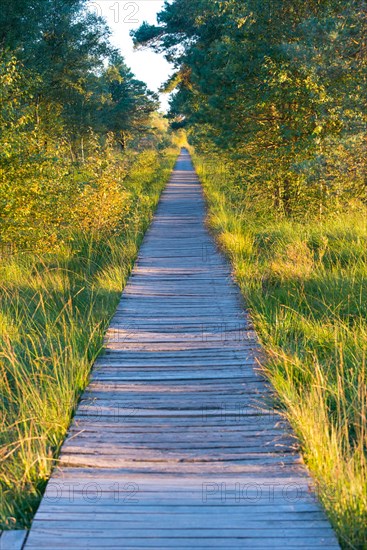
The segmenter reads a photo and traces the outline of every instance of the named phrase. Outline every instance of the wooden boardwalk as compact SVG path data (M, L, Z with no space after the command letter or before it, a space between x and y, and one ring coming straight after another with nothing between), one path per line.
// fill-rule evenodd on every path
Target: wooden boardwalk
M8 531L0 532L0 550L22 550L24 544L27 536L27 530L10 530Z
M339 548L334 534L311 488L311 480L300 459L289 426L272 410L270 390L255 367L260 351L237 289L231 279L229 266L218 252L204 225L204 203L200 186L187 152L183 150L161 200L154 220L141 248L138 260L107 334L105 352L97 361L62 450L60 464L53 474L25 545L26 549L155 549Z

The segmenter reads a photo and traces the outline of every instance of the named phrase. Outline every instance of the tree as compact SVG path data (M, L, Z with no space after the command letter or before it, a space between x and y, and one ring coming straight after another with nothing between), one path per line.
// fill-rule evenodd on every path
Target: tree
M101 108L101 118L105 131L114 133L118 142L123 150L126 147L127 141L137 135L146 132L149 127L150 121L150 116L158 107L158 97L149 91L144 83L136 79L120 55L117 54L112 57L109 65L101 77L101 81L104 86L104 94L106 99Z
M121 180L125 176L128 154L123 157L116 146L118 142L124 149L129 140L138 140L153 131L151 116L158 106L157 97L148 90L143 82L137 80L109 42L109 32L104 21L86 10L86 0L20 0L14 7L6 0L0 20L0 79L1 83L0 130L0 211L2 222L0 229L0 241L10 242L16 247L47 247L56 242L67 233L68 226L88 213L87 197L97 197L104 202L104 212L108 211L108 200L103 198L107 194L117 197L113 207L115 214L122 205L120 200Z
M159 16L157 26L142 25L134 34L136 45L150 46L157 51L163 51L176 68L176 73L165 86L167 90L176 90L171 103L172 121L184 121L194 143L199 147L223 152L230 163L234 161L252 205L262 203L263 207L284 215L322 214L327 204L334 208L354 195L367 199L365 184L366 163L362 154L366 120L366 94L362 94L366 81L366 11L362 1L315 0L305 3L298 0L250 0L206 1L177 0L166 4ZM343 165L353 171L353 190Z

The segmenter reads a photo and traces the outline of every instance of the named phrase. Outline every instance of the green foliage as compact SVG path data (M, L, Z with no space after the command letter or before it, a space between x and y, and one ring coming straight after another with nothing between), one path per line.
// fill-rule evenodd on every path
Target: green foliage
M161 191L171 172L177 153L176 147L158 153L152 150L139 153L129 167L128 176L116 181L116 165L113 157L106 167L99 167L103 174L103 184L99 184L96 162L92 162L90 178L97 182L84 188L85 196L78 195L85 210L76 202L75 207L80 227L73 226L73 235L56 247L41 254L30 251L14 252L3 247L0 268L0 462L0 518L3 529L28 525L38 504L74 411L80 394L87 384L90 368L103 346L103 336L117 305L143 236L150 222Z
M367 66L366 44L367 26L366 6L363 0L259 0L174 0L166 3L156 26L142 25L134 34L136 44L162 51L175 66L176 72L165 85L167 91L175 90L171 102L171 118L175 127L184 126L197 153L196 166L204 182L210 208L209 220L221 244L232 260L238 281L249 305L259 334L268 353L267 373L279 395L279 406L284 408L302 442L303 452L320 488L320 495L345 548L365 548L367 511L366 418L366 244L367 166L366 162Z
M0 51L0 247L5 244L15 249L50 250L61 246L74 230L82 228L102 238L106 233L117 232L121 227L120 205L130 203L120 184L134 156L133 150L127 150L128 144L136 147L145 137L153 148L170 146L170 138L159 114L153 114L157 106L156 99L125 65L121 56L113 52L107 65L98 74L96 70L104 64L102 54L108 52L108 44L101 39L102 33L92 25L88 14L80 13L82 3L61 2L59 12L44 12L50 16L38 24L39 39L23 44L28 35L20 36L16 52ZM49 58L49 71L45 60L41 70L31 59L31 48L37 49L38 58L44 35L43 25L49 25L52 20L55 26L54 36L59 48L66 47L69 53L57 52L58 60ZM26 55L20 44L27 47L28 60L18 60ZM69 33L76 33L75 41L68 40ZM92 40L95 48L88 48L87 41ZM49 47L56 56L55 49L47 43L44 47ZM62 41L56 40L58 33L62 33ZM47 60L47 54L42 52L42 59ZM52 10L59 5L55 1ZM116 212L114 223L112 212Z
M322 221L299 222L292 220L278 220L243 208L242 191L228 175L218 161L212 162L199 155L194 159L209 205L209 223L221 246L232 262L236 279L250 309L254 323L268 358L263 370L277 392L276 404L290 420L301 442L303 455L315 478L317 491L338 534L343 548L364 548L367 535L367 433L366 429L367 397L366 361L367 351L367 211L359 209L337 216L330 216Z
M85 0L4 0L0 15L0 390L0 518L3 529L28 525L38 504L81 392L87 383L90 367L102 347L103 335L116 306L140 244L178 150L168 130L168 123L157 111L157 98L131 72L108 42L108 31L104 22L87 11Z
M73 161L84 158L85 143L91 131L103 139L112 132L117 142L124 148L128 140L135 138L150 128L150 116L158 108L157 97L149 91L144 83L136 79L125 64L123 59L109 43L109 30L104 20L88 11L86 0L22 0L18 2L5 2L0 19L0 55L2 59L2 74L6 78L7 58L17 59L18 89L13 90L13 101L17 101L20 116L24 116L21 110L32 113L33 119L28 121L31 140L33 131L38 133L38 148L46 147L53 156L59 156L55 148L57 144L64 145L66 141ZM13 126L13 133L18 130Z
M105 104L100 113L100 119L103 125L108 131L113 132L117 140L123 149L125 148L129 139L146 134L149 130L151 125L150 116L153 110L157 109L158 105L157 100L157 96L148 91L145 85L140 81L135 79L133 75L124 62L121 56L115 55L106 70L104 75L106 100Z
M117 209L117 219L121 218L120 213L121 205L128 202L121 186L129 161L127 154L123 159L114 149L112 134L101 144L97 136L90 132L83 151L84 162L73 162L68 141L57 135L62 133L62 127L57 129L58 117L47 113L47 120L54 116L54 127L52 135L37 119L44 116L44 110L32 102L32 91L25 86L29 75L19 70L16 60L12 57L3 58L1 77L2 91L2 108L0 114L2 127L0 165L0 213L2 221L0 228L0 242L10 244L14 248L25 248L41 251L60 246L73 230L81 227L94 233L100 232L101 239L107 228L104 218L108 216L108 225L110 232L117 229L118 222L113 223L113 211Z
M367 72L366 42L367 20L364 2L357 0L342 2L338 0L303 2L296 0L245 0L203 0L199 2L177 0L165 6L159 17L158 27L142 26L135 34L135 42L165 52L168 59L175 63L176 73L167 84L167 90L177 88L171 103L171 116L182 123L183 117L193 144L201 151L220 152L222 159L232 166L248 190L249 206L256 199L258 209L296 218L322 216L329 211L342 211L351 199L367 202L366 171L366 129L367 97L365 93Z

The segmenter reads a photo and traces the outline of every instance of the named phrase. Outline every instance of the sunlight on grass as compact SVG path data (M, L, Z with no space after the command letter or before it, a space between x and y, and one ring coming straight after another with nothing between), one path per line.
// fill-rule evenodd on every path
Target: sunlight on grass
M75 233L67 246L62 246L52 254L20 254L7 258L0 267L0 287L1 291L0 312L0 392L2 398L0 448L0 514L2 526L6 528L27 526L35 511L61 445L80 394L87 384L91 365L102 348L104 333L118 303L144 233L150 222L161 191L172 169L178 149L174 148L159 157L157 153L149 152L138 157L133 172L124 183L133 197L128 211L121 205L123 229L99 239L88 231Z
M208 222L219 243L232 262L235 277L251 311L253 321L269 358L263 369L277 392L280 407L288 417L301 442L303 455L315 479L317 492L337 532L342 546L346 548L363 548L367 539L367 426L366 422L367 386L366 366L367 346L367 215L365 207L317 222L299 222L255 215L245 209L245 199L239 202L238 187L233 193L228 177L223 184L223 175L212 168L210 173L202 169L203 159L195 157L209 207Z

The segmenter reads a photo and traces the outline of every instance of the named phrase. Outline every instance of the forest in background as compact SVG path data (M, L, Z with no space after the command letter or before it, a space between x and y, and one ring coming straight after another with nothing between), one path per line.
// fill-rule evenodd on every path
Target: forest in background
M142 25L135 35L136 45L149 45L155 50L164 53L177 70L163 88L168 91L175 90L171 104L171 115L175 126L187 127L192 144L202 153L210 154L233 179L237 175L241 198L246 200L246 208L276 216L320 217L328 212L341 212L347 207L367 203L366 117L367 107L366 76L367 54L367 7L365 1L311 0L306 2L299 0L197 0L176 0L167 4L158 17L159 26Z
M93 231L102 237L103 231L112 232L119 224L119 203L124 192L116 182L125 175L138 147L163 148L169 145L167 138L167 122L158 113L158 96L149 91L144 83L136 79L124 62L122 55L112 47L109 41L110 32L103 19L88 11L85 0L22 0L15 2L8 0L2 3L0 19L0 169L0 214L2 221L0 228L0 245L3 256L12 248L45 250L49 247L54 248L75 230Z
M367 4L361 0L175 0L166 3L155 26L144 24L134 33L135 44L163 53L176 70L163 89L173 92L170 113L172 127L185 128L209 205L208 222L223 250L227 253L268 357L263 369L276 391L275 404L289 419L298 436L304 458L315 479L315 487L344 548L365 549L367 537L367 383L366 371L367 325Z

